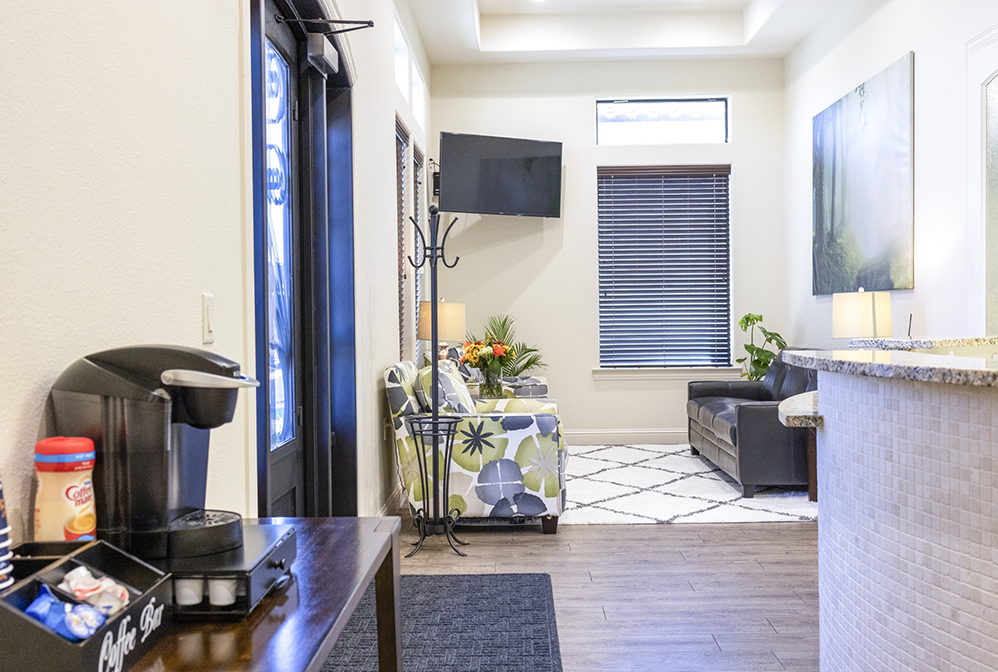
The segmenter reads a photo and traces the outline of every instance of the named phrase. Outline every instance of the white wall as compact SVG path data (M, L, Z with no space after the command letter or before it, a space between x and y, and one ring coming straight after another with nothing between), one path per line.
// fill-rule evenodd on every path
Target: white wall
M4 343L0 386L0 468L15 541L31 535L30 492L33 444L42 434L44 407L52 382L67 365L90 352L132 343L166 343L208 348L241 363L244 371L254 375L249 10L245 3L226 0L212 3L180 2L159 6L121 2L100 5L62 1L45 8L60 21L41 21L35 7L7 8L0 24L0 52L9 89L0 99L0 183L4 197L0 198L0 342ZM369 516L383 511L397 489L392 447L384 438L383 368L397 361L397 323L395 303L395 203L394 120L397 109L423 148L425 136L393 84L392 32L395 8L391 0L328 0L329 11L345 19L375 19L375 28L346 35L354 71L354 156L358 387L359 513ZM256 512L255 416L253 394L242 392L234 422L213 431L207 504L252 515ZM201 346L201 292L213 292L217 309L214 345ZM409 41L428 81L430 67L413 28ZM400 5L404 25L411 22L406 4ZM132 16L126 23L107 16Z
M0 332L4 365L0 369L0 468L15 541L23 539L32 519L29 504L33 445L40 436L44 407L52 382L67 365L88 353L128 344L163 343L201 347L201 292L213 292L216 306L215 344L206 348L240 362L244 371L253 374L252 273L247 261L252 227L249 152L248 8L234 0L207 3L53 2L41 9L29 3L5 5L0 23L0 59L4 64L5 93L0 98ZM252 393L242 392L234 421L213 432L208 492L210 506L252 513L255 505L255 472Z
M787 330L786 275L783 266L783 63L775 60L671 60L667 61L433 67L432 122L434 143L440 131L472 133L560 141L564 144L563 210L561 219L461 215L448 243L448 256L462 258L455 269L440 269L441 295L467 305L468 329L480 333L488 315L506 312L516 317L518 337L543 351L552 396L557 399L570 442L633 441L686 441L686 381L704 377L697 373L663 376L655 372L622 380L594 379L593 369L598 367L597 223L596 172L597 165L731 164L733 323L746 312L763 313L766 327L780 332ZM595 146L596 98L692 96L731 96L730 144L643 147ZM735 358L742 355L742 333L735 328Z
M914 290L892 291L894 335L904 337L912 314L911 336L935 338L984 336L984 234L980 219L980 130L980 104L981 36L998 26L998 5L992 0L965 0L956 4L926 0L894 0L850 32L819 31L786 59L785 125L786 163L785 171L786 263L793 341L820 347L845 347L844 341L831 339L831 296L811 296L811 123L814 115L909 51L915 52L915 141ZM998 70L998 58L990 68L987 72Z
M407 126L415 142L426 150L425 133L414 120L411 110L395 84L393 33L395 8L391 0L336 0L340 16L346 19L374 20L376 27L345 35L358 70L353 89L354 213L358 452L358 515L377 515L387 510L398 489L393 445L385 431L388 413L382 375L385 367L398 362L395 119L397 113ZM429 80L429 68L406 4L400 0L399 15L406 30L411 52L421 62L423 75Z

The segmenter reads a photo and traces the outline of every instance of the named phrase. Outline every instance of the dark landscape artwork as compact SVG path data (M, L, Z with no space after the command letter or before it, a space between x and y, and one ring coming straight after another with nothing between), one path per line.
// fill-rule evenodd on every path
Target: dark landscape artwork
M914 53L909 53L840 99L813 118L813 295L856 291L861 287L869 291L913 289L913 91Z

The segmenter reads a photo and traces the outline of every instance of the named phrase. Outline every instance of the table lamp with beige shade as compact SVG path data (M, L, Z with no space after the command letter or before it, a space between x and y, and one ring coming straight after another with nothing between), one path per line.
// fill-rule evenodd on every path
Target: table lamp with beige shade
M466 335L465 316L465 305L458 303L449 303L441 301L437 303L438 359L446 359L448 343L463 343ZM423 340L432 340L432 303L428 301L421 301L417 329L417 338Z
M890 293L885 291L866 292L861 287L858 292L840 293L833 294L833 338L889 338L893 336Z

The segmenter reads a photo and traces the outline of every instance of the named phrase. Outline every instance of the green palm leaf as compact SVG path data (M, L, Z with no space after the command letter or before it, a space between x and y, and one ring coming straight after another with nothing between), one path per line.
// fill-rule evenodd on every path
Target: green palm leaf
M516 354L515 358L504 366L502 372L502 376L519 376L535 369L545 368L546 364L543 360L539 350L524 343L516 341L514 317L504 314L490 316L486 325L486 336L502 342L510 346ZM470 334L466 337L472 341L481 340Z

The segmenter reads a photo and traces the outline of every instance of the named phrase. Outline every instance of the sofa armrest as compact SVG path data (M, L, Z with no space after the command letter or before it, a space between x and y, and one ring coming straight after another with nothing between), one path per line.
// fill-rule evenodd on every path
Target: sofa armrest
M754 401L737 404L736 413L739 472L739 481L744 484L784 484L806 482L806 428L786 428L779 420L779 401Z
M699 397L732 397L758 401L764 389L762 381L692 381L688 383L688 399Z

